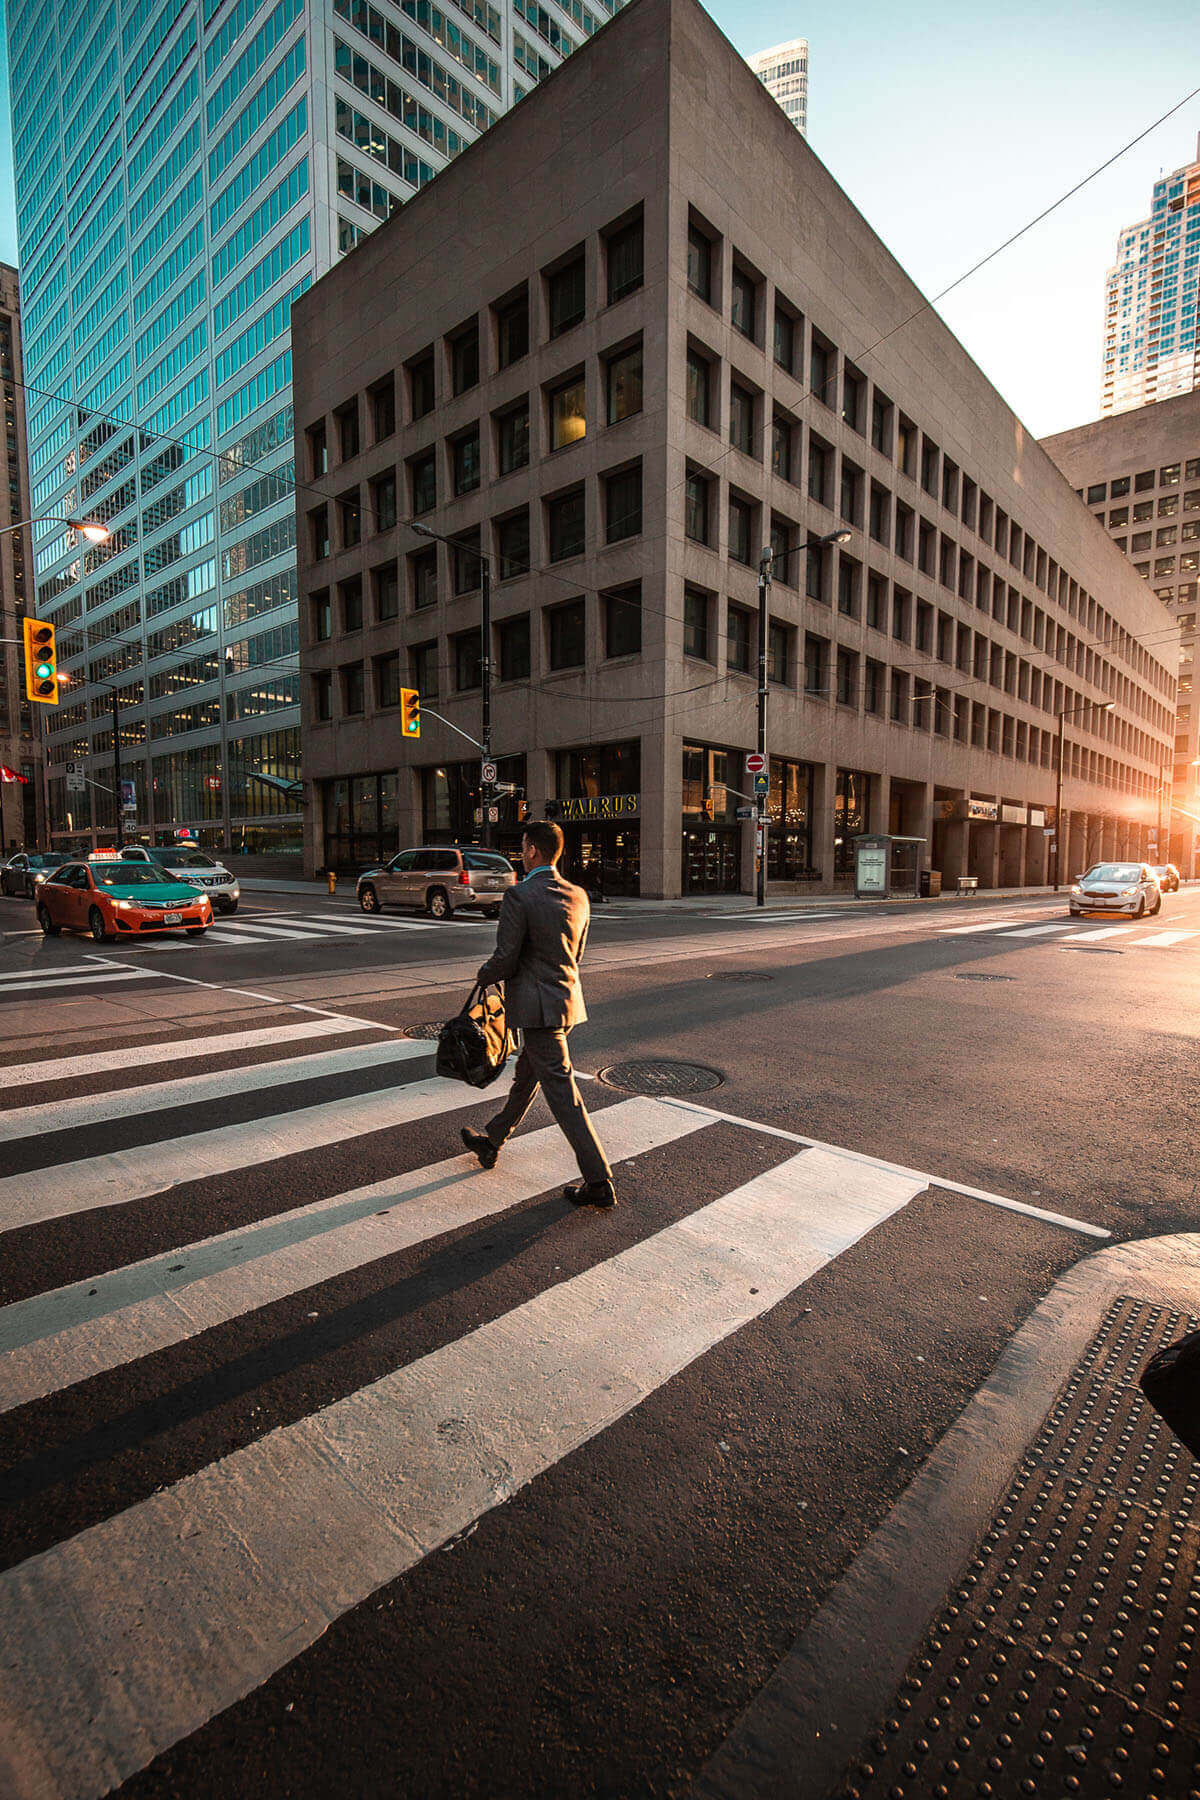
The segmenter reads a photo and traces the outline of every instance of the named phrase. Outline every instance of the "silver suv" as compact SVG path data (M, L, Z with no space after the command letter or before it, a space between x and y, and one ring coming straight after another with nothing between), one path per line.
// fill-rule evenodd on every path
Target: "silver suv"
M228 914L236 912L240 898L240 885L235 875L193 844L179 844L151 849L141 846L125 846L120 855L125 860L151 862L204 891L210 899L214 912Z
M442 846L403 850L386 865L365 871L358 879L355 892L364 913L378 913L383 905L422 907L434 918L443 919L462 909L480 909L488 916L498 916L504 892L517 881L511 862L499 853L472 847Z

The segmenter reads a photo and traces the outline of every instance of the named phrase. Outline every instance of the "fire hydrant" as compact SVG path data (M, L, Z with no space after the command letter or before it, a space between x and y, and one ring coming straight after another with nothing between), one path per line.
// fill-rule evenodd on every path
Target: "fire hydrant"
M331 896L335 894L337 882L337 875L333 870L327 871L328 891Z

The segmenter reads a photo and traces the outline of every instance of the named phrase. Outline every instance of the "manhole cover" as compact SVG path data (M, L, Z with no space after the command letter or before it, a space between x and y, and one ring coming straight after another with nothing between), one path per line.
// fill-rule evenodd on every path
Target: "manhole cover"
M1006 982L1016 980L1011 976L1000 974L977 972L960 972L955 975L956 979L967 981L990 982Z
M687 1062L663 1060L622 1062L601 1070L597 1078L606 1085L645 1096L684 1095L708 1090L722 1085L724 1078L720 1072L708 1067Z
M727 981L738 983L756 983L769 982L775 978L769 973L749 970L718 971L709 975L708 979Z
M443 1022L427 1022L414 1024L404 1028L404 1034L407 1038L422 1040L437 1040L443 1027Z

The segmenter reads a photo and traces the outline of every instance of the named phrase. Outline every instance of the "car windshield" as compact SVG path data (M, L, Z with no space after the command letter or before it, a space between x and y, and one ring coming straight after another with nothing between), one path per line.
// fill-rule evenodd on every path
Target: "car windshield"
M1122 882L1129 883L1138 881L1141 877L1140 865L1128 864L1106 864L1093 866L1082 879L1089 882Z
M143 863L126 863L119 866L92 867L96 884L112 887L121 887L133 885L161 885L172 882L170 876L156 865Z
M511 866L507 859L498 854L464 851L462 859L466 870L511 873Z
M182 850L166 849L154 852L156 860L162 864L173 868L184 867L214 868L217 866L212 858L197 850L191 849Z
M39 854L28 855L27 861L30 868L37 869L50 868L56 866L52 858L48 856Z

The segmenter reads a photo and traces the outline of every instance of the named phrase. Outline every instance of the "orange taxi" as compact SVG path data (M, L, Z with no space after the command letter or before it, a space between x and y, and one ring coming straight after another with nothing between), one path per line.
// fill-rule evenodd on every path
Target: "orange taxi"
M57 936L62 930L88 932L98 942L152 932L177 931L200 938L213 921L209 896L153 864L91 858L88 862L69 862L54 870L38 889L37 919L45 936Z

